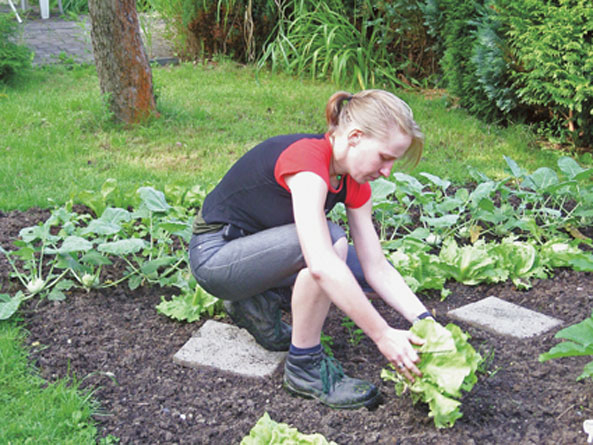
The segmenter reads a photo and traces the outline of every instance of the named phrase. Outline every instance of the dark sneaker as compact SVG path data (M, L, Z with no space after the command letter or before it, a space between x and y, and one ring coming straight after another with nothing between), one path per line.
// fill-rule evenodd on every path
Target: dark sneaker
M292 291L291 287L285 287L281 288L274 288L273 292L278 295L279 301L279 306L282 311L289 313L291 312L291 301Z
M349 377L344 374L340 364L334 359L329 357L322 351L318 353L302 355L295 355L289 354L285 362L284 379L284 387L289 393L307 398L316 398L322 403L336 409L354 409L362 407L373 408L380 402L380 394L376 386L369 382Z
M280 299L278 295L272 291L267 291L259 295L235 302L225 301L223 303L227 313L235 324L240 327L244 328L254 337L258 344L271 351L288 351L290 344L292 331L291 326L281 320L280 306Z

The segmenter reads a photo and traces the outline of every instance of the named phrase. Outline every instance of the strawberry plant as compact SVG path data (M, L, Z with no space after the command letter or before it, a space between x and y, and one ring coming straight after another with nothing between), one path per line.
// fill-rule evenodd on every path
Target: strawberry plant
M469 393L477 381L477 370L482 361L482 357L468 342L469 336L461 331L459 327L453 324L449 324L445 327L431 319L423 319L414 324L411 331L426 341L417 350L420 356L420 361L417 366L422 373L422 377L417 377L413 382L389 369L384 369L380 375L385 380L395 382L395 390L398 396L410 391L413 403L421 401L429 405L429 416L434 419L434 423L437 428L452 427L457 419L463 415L460 410L462 390Z

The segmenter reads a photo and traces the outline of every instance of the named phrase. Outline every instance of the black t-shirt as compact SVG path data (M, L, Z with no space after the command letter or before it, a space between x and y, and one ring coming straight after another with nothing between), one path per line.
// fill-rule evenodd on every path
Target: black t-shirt
M200 227L222 224L231 224L251 233L294 222L291 194L284 181L284 177L302 171L310 171L319 175L328 184L328 193L325 205L325 213L329 212L338 202L343 202L348 206L354 208L362 206L370 197L371 192L369 184L358 184L347 175L343 177L337 190L332 188L329 179L329 169L332 153L332 147L326 134L294 134L274 137L262 142L242 156L231 168L205 199L200 214L194 227L194 233L201 233Z

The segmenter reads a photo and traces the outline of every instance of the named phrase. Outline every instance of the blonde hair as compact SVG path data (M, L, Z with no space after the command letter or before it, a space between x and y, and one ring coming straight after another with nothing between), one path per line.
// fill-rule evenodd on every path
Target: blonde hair
M424 143L424 136L419 126L414 120L412 110L405 102L393 94L384 90L370 89L353 94L343 91L338 91L331 96L326 106L326 118L328 125L328 131L331 135L342 127L354 122L366 136L387 140L390 134L390 130L394 124L403 132L412 137L412 142L402 159L403 168L412 168L417 165L422 154Z

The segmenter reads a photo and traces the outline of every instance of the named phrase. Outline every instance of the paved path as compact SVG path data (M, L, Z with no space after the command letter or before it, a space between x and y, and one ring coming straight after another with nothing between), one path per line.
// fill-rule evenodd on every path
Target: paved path
M39 65L53 63L59 63L63 61L72 61L80 63L94 63L90 33L90 24L88 16L83 16L78 20L65 20L58 15L57 11L53 11L49 19L41 20L39 14L34 8L26 14L21 14L20 8L17 9L24 21L20 26L22 30L22 42L34 51L33 65ZM174 51L171 45L163 36L166 31L164 23L149 16L141 15L141 31L149 59L163 63L174 57ZM7 6L0 4L0 13L11 13ZM14 3L20 6L20 1Z

